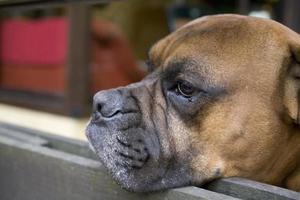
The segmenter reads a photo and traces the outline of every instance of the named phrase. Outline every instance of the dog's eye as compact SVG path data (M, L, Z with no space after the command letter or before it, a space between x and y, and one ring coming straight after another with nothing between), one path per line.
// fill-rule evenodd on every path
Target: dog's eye
M176 92L181 95L187 98L189 98L193 96L196 91L196 89L191 83L184 81L178 81L177 84Z

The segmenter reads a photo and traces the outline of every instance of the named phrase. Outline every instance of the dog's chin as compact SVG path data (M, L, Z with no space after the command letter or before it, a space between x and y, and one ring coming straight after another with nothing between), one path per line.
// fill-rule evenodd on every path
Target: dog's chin
M86 132L90 145L95 153L97 154L103 164L108 170L116 181L124 188L131 191L140 192L146 192L161 189L157 187L161 184L166 168L165 163L161 157L160 152L160 148L158 139L155 134L147 132L145 129L137 127L125 130L113 130L106 127L95 124L90 124L87 128Z
M108 126L101 125L94 123L90 123L87 127L86 134L92 148L118 184L125 189L136 192L147 192L189 185L191 184L191 177L186 162L182 163L174 162L174 157L173 159L163 154L159 139L156 133L146 129L137 127L126 129L108 128Z

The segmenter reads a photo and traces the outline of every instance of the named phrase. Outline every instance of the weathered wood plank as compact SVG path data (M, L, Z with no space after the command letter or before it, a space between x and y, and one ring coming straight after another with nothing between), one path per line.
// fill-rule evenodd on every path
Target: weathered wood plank
M269 185L239 178L222 179L214 182L206 186L211 192L200 188L194 187L181 188L169 190L161 193L145 194L135 194L127 192L114 183L98 161L94 154L89 150L86 142L66 138L41 132L0 123L0 158L6 162L0 162L0 199L11 199L9 196L13 194L14 199L40 199L43 195L47 195L42 199L79 199L83 198L87 200L92 199L119 199L121 195L123 199L138 199L142 198L149 199L233 199L229 196L245 199L300 199L300 193ZM41 139L41 142L36 142L35 138ZM216 192L228 195L226 196L214 192ZM35 191L33 195L29 191Z
M160 199L158 200L169 199L234 199L234 198L195 187L190 187L170 190L163 192L148 194L139 194L127 192L119 187L106 172L98 161L50 148L46 146L42 146L34 145L10 138L1 136L0 131L0 156L1 160L0 165L0 199L29 200L37 200L70 199L74 200L119 199L146 199Z
M271 199L278 200L300 200L300 193L289 190L271 185L253 181L246 179L235 177L234 178L220 179L222 180L215 181L205 187L210 190L239 198L243 199L254 200L260 200L264 199L267 200Z
M67 153L74 154L79 156L88 158L96 160L98 160L97 156L91 151L87 142L82 141L74 139L62 137L60 136L30 129L28 128L20 127L0 122L0 127L5 130L5 135L11 135L15 134L12 132L21 132L25 135L36 137L46 140L47 140L48 144L43 146L46 146L50 148L62 151ZM0 134L2 133L1 129L0 130Z
M1 136L11 138L23 142L34 145L45 146L49 145L49 142L46 140L36 135L37 136L33 136L28 134L24 134L24 133L17 130L12 130L2 126L0 126L0 128Z
M224 200L235 199L237 200L239 198L234 198L230 196L224 195L217 193L208 191L204 189L196 187L183 187L185 188L181 188L169 190L168 195L168 199L179 199L177 198L188 200L194 200L198 199L205 200Z
M41 199L45 200L60 199L71 199L75 200L90 199L118 199L121 195L125 199L140 199L132 194L122 190L116 185L104 171L100 163L95 161L44 147L35 146L10 139L0 137L0 157L2 161L0 164L0 178L1 176L0 186L1 190L0 195L0 199Z

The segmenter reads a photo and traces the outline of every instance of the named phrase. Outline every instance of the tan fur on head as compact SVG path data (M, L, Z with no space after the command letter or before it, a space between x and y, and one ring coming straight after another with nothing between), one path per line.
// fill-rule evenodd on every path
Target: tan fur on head
M193 166L197 178L197 171L201 172L213 169L221 170L219 176L241 176L278 185L285 185L296 190L300 190L299 183L300 183L299 174L292 175L300 160L300 130L290 123L283 123L282 119L286 117L295 122L299 111L299 103L296 98L300 90L299 71L299 64L296 58L300 56L300 36L287 28L273 21L249 17L233 15L221 15L201 18L190 23L161 41L152 48L150 57L162 66L166 65L172 58L191 57L201 63L205 62L208 67L199 70L203 71L216 82L227 87L230 94L211 106L192 138L194 148L199 148L202 153L193 159ZM298 72L298 80L292 75L290 71ZM295 181L288 181L296 176Z
M193 184L200 185L216 178L238 176L281 186L300 191L300 124L299 120L300 98L300 36L286 27L271 20L235 15L216 15L200 18L186 25L158 42L150 51L150 61L157 69L143 81L123 88L99 92L94 98L94 117L87 130L88 137L99 156L118 182L125 188L136 191L148 191ZM137 113L134 118L128 118L127 110L133 110ZM139 160L141 149L146 151ZM114 152L122 152L121 157ZM103 114L109 117L100 118Z

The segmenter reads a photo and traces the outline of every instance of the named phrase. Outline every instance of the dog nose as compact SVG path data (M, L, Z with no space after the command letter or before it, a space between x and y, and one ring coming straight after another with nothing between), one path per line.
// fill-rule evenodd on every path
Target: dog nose
M122 113L123 105L122 93L117 90L103 90L105 91L101 91L96 94L93 99L93 112L96 117L100 117L111 118L120 113Z

